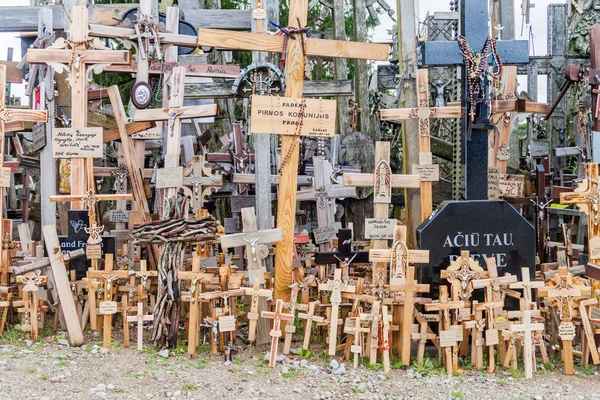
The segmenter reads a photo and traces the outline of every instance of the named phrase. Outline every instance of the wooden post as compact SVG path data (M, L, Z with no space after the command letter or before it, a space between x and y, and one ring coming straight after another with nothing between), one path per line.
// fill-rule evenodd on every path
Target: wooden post
M70 340L72 346L81 346L84 342L81 326L77 318L77 312L71 292L70 286L57 234L55 225L43 225L44 242L49 256L57 290L60 300L60 307L64 316Z

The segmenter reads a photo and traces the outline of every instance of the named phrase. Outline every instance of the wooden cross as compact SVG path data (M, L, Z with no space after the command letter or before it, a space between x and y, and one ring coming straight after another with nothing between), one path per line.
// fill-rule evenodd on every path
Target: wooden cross
M22 327L22 331L30 333L32 341L37 341L39 328L38 323L38 299L37 292L40 286L45 282L47 282L47 277L38 275L34 272L30 272L25 275L16 277L16 281L22 284L21 290L23 297L23 308L17 311L23 311L24 317ZM30 329L25 329L23 328L29 326Z
M584 179L573 192L560 193L560 204L575 204L579 210L588 216L588 243L589 261L593 263L600 263L600 205L599 168L597 163L586 163L586 175ZM600 283L596 282L592 282L592 286L596 289L600 288Z
M563 344L563 357L566 375L574 375L572 342L575 335L575 328L572 322L573 315L575 307L586 297L591 296L591 288L584 285L579 278L574 276L568 272L568 268L560 266L556 275L548 280L545 286L538 290L538 296L547 298L551 306L557 307L558 314L560 318L559 335Z
M424 318L422 314L417 311L416 313L419 326L419 331L411 333L411 338L414 340L418 340L417 355L417 362L422 362L424 358L425 348L427 341L431 341L435 343L437 339L437 335L431 331L428 325L428 320ZM430 316L436 317L439 322L439 314L435 314Z
M306 320L305 325L305 329L303 345L303 350L308 350L309 348L310 339L312 332L312 325L313 321L320 323L324 322L324 317L314 315L315 311L315 307L320 304L319 300L308 303L308 311L305 313L299 313L298 318Z
M261 230L257 229L256 217L254 207L242 208L243 233L224 235L220 237L221 246L225 249L234 247L245 246L248 263L249 280L253 282L255 277L260 277L260 283L264 283L264 276L260 258L261 246L267 243L272 243L282 241L282 229L280 228Z
M47 122L47 112L31 110L7 108L6 103L6 83L7 69L6 65L0 65L0 158L0 170L6 171L6 167L4 167L5 149L5 134L10 128L11 124L25 122L23 121L43 122ZM7 252L3 247L0 251L0 261L2 264L2 276L0 284L5 287L8 283L8 268L11 260L7 258ZM0 238L4 239L4 225L3 221L4 211L4 201L0 201ZM8 184L0 187L0 198L4 200L5 192L5 187L10 186L10 182L5 182Z
M259 315L258 312L258 303L259 297L271 298L273 294L273 289L260 289L260 279L257 277L255 277L252 288L242 288L245 290L245 294L251 296L251 303L249 312L247 313L247 317L249 321L249 325L248 340L251 342L255 341L256 335L257 324Z
M343 268L344 276L346 276L350 265L368 262L369 253L366 251L352 251L352 229L340 229L338 233L338 251L332 252L320 252L315 254L315 264L338 264Z
M531 318L532 310L523 310L522 324L512 324L509 328L511 332L523 332L524 337L523 348L523 353L525 372L525 376L528 380L532 378L533 353L532 354L533 344L532 337L534 331L544 331L544 323L532 323Z
M254 154L246 154L243 144L243 137L241 129L241 124L235 122L233 125L233 144L232 142L233 151L225 153L210 153L206 154L206 161L211 162L229 162L235 165L234 171L243 174L246 170L247 166L255 161L255 157Z
M461 251L460 257L450 262L450 266L445 270L441 270L441 277L448 280L448 282L452 284L453 298L457 297L462 300L468 300L472 295L473 290L472 281L477 279L481 279L487 277L487 272L483 270L479 263L471 258L468 251Z
M167 188L166 199L172 197L175 193L176 188L181 186L178 181L177 177L183 176L180 164L181 142L181 124L182 120L202 117L215 116L218 112L218 105L183 106L185 69L184 67L175 67L170 78L170 85L171 89L169 103L168 107L163 109L154 109L136 110L134 116L134 121L167 121L167 142L164 168L158 170L157 175L157 179L164 183L162 187Z
M498 335L498 330L494 328L495 314L495 309L502 309L504 306L504 300L493 300L489 291L485 294L486 301L479 303L473 305L473 309L479 312L486 311L486 319L487 329L485 332L485 343L488 348L488 373L493 373L495 368L495 361L494 354L495 346L499 344Z
M448 376L452 376L453 370L453 359L451 347L455 346L456 344L455 332L451 329L450 311L459 309L467 306L468 303L464 301L449 301L447 287L445 286L440 286L440 296L439 300L425 305L425 310L430 311L440 311L442 314L442 320L439 334L440 340L440 347L444 347L446 371ZM442 336L449 335L449 340Z
M430 119L435 118L460 118L462 114L462 108L459 106L435 107L430 107L428 69L419 69L417 74L418 104L419 108L389 109L384 109L380 111L381 120L387 121L392 120L411 120L418 119L419 127L419 156L420 164L412 167L413 173L418 174L420 170L423 172L428 171L428 173L421 175L421 180L420 184L421 192L421 221L424 221L432 213L432 182L439 180L439 166L433 165L432 158L430 140Z
M354 341L350 351L354 354L353 358L353 362L354 368L357 368L358 366L359 355L363 353L363 334L368 332L371 330L367 327L362 327L362 321L360 317L348 317L346 320L346 324L344 328L344 333L347 333L353 335Z
M390 285L390 290L402 292L404 293L404 302L401 329L401 336L402 348L401 359L404 365L410 365L410 361L411 341L412 337L411 333L411 329L414 317L413 313L414 307L414 297L415 293L429 293L430 289L430 284L418 284L415 278L415 267L411 266L407 268L405 283L396 286Z
M286 314L282 313L283 306L283 302L281 299L277 299L276 303L275 312L263 311L261 314L262 318L273 319L273 327L270 333L272 338L271 345L270 362L269 364L271 368L275 368L278 348L278 340L282 335L280 324L281 320L288 321L292 321L295 317L291 314Z
M146 298L146 294L150 287L148 285L148 279L153 278L158 276L158 271L147 271L147 260L140 260L140 270L135 272L135 277L140 278L140 282L138 285L138 297L142 300Z
M219 174L213 175L211 169L205 166L204 156L197 155L192 157L190 161L191 169L189 175L183 177L183 185L192 187L192 205L194 213L198 212L202 207L207 197L211 194L213 190L217 190L223 186L223 176Z
M289 354L291 350L292 338L293 335L296 331L296 327L294 323L296 316L296 310L306 310L309 306L306 304L302 304L297 302L300 289L300 285L296 282L291 285L292 286L291 291L290 302L284 302L284 308L288 309L289 311L295 318L287 322L284 328L286 333L284 341L284 345L283 354L285 355Z
M370 350L369 348L370 359L370 363L373 364L377 361L377 350L379 346L379 332L380 310L380 306L381 302L377 300L371 302L371 313L368 314L364 313L359 313L359 321L369 321L371 325L371 333L369 336ZM359 344L355 339L354 345Z
M331 182L331 177L333 173L333 168L330 162L322 156L313 156L313 186L309 189L304 189L297 192L297 201L316 201L316 208L318 228L328 227L335 223L335 198L343 198L356 197L356 189L346 187ZM321 246L323 250L327 250L328 248Z
M348 173L344 174L344 186L367 187L373 187L374 191L374 218L379 219L385 219L389 217L389 205L391 202L391 196L392 188L420 188L420 175L393 175L390 166L390 142L376 142L375 153L375 166L374 173ZM377 284L380 279L385 280L385 275L386 267L385 263L373 263L373 283ZM378 240L373 241L372 249L383 249L388 247L388 240Z
M352 119L351 126L352 132L356 132L356 127L357 127L359 112L360 114L363 110L363 109L359 107L358 103L353 101L352 105L349 109L349 111L352 115Z
M509 284L509 289L523 289L523 295L526 309L530 309L532 305L535 306L535 303L533 303L533 298L532 289L538 289L544 286L544 281L530 281L530 272L529 268L525 267L521 269L522 281Z
M355 286L347 282L342 281L342 269L336 268L334 272L334 278L321 283L320 281L318 288L322 291L330 291L331 314L329 336L329 346L328 353L330 356L334 356L336 352L337 333L338 323L339 306L342 300L341 293L344 292L354 293L356 289Z
M517 282L517 277L514 275L506 275L502 277L498 277L497 267L495 258L487 258L486 261L488 278L484 278L472 280L471 283L473 289L477 289L486 288L486 298L489 298L489 301L494 300L504 300L507 289L502 287ZM520 297L520 293L514 292L517 294L511 293L511 295Z
M382 353L383 363L383 367L385 373L389 372L390 368L390 326L391 316L388 312L388 305L382 305L382 314L381 318L382 322L381 344L380 348Z
M404 283L407 269L410 264L429 263L429 250L409 250L406 244L406 226L397 225L394 229L394 237L391 249L369 249L369 261L376 263L389 263L390 267L389 279L391 292L395 290L392 286Z
M600 358L594 335L594 331L590 323L590 317L587 306L591 306L598 307L598 298L590 298L579 302L579 311L584 334L582 348L582 363L586 365L588 356L587 352L591 353L593 362L595 364L600 364Z
M69 32L69 39L65 40L60 39L47 49L28 49L27 54L27 63L36 64L46 63L60 73L68 71L70 75L68 79L71 87L71 128L83 128L87 126L88 92L87 88L91 75L87 69L87 65L102 64L128 64L132 61L130 51L108 50L99 39L91 39L88 35L88 11L86 6L73 6L72 13L72 22ZM93 173L93 159L74 158L72 162L71 173L71 192L81 198L87 189L93 188L94 181L91 177ZM81 209L82 206L78 198L71 205L72 209ZM88 170L89 178L85 175Z
M108 350L111 346L111 342L112 322L113 314L116 314L118 310L116 302L112 300L112 299L117 287L116 282L119 279L127 279L130 274L128 270L113 270L113 254L107 253L105 255L104 270L93 270L91 269L87 271L87 277L90 278L100 279L102 282L102 287L104 295L104 301L99 302L99 313L103 315L103 346ZM90 318L94 317L94 313L91 313Z
M142 352L143 348L143 326L145 321L154 321L154 314L144 314L144 306L142 302L138 302L137 309L137 315L131 316L127 316L127 322L137 323L137 350Z
M301 97L304 77L306 56L344 57L361 59L388 60L389 45L371 44L306 38L301 34L293 34L295 45L286 46L289 40L283 37L257 33L234 32L223 30L198 29L198 45L242 50L265 51L283 53L288 61L285 66L286 71L286 87L285 96L295 98ZM278 224L282 229L283 239L277 246L275 263L278 267L275 277L275 298L288 298L292 272L292 253L296 203L297 169L299 154L297 136L283 136L281 154L289 156L288 162L282 166L279 190ZM288 21L302 30L307 25L308 0L292 0L289 5Z

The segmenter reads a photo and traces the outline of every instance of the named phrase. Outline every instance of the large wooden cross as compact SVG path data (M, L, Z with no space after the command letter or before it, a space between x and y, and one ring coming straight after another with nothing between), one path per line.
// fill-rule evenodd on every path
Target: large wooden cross
M390 142L376 142L375 151L375 169L373 173L350 173L344 174L344 186L367 187L373 187L374 191L374 218L379 219L387 219L389 215L389 205L391 201L392 188L419 188L421 181L420 175L394 175L391 170L390 163L390 158L391 146ZM385 280L386 263L373 263L373 276L372 280L375 285L381 280ZM388 240L382 240L378 239L373 241L372 249L385 249L388 245Z
M68 81L70 82L72 103L71 112L71 128L83 128L87 126L88 93L87 89L89 76L87 66L97 64L129 64L131 60L131 55L129 51L109 50L97 39L93 41L88 35L88 11L86 6L74 6L72 14L73 23L70 28L68 40L57 40L51 47L44 49L28 49L27 54L27 61L32 64L46 63L59 73L69 71L70 75ZM94 183L93 174L93 158L76 158L72 160L71 177L71 190L73 195L83 195L87 189L92 188ZM82 205L80 201L72 201L71 209L81 209Z
M301 98L305 71L305 56L339 57L387 61L389 53L389 45L354 43L340 41L305 38L303 34L294 34L293 39L300 44L302 55L297 53L298 47L293 45L285 46L289 41L282 36L254 33L235 32L223 30L198 29L198 45L239 50L263 51L285 53L286 85L285 97ZM289 287L292 282L293 243L296 203L297 169L299 155L297 136L283 136L281 154L290 156L288 162L282 167L280 184L277 221L283 232L283 240L277 244L276 260L277 270L275 277L274 297L283 299L289 299ZM288 20L291 25L301 29L306 27L308 12L308 0L291 0L289 6Z
M6 103L6 65L0 65L0 170L4 170L5 146L5 133L11 129L11 125L15 123L19 124L25 121L42 122L46 122L47 118L47 111L42 111L28 110L7 108ZM8 283L8 268L11 260L7 258L8 252L0 248L0 261L2 264L2 276L1 285L5 287ZM5 236L3 219L4 213L4 206L5 186L0 188L0 239L4 240L4 234Z
M418 108L390 109L382 109L380 113L382 121L418 119L419 125L419 157L420 161L419 165L412 167L413 173L418 174L419 171L426 172L421 175L420 189L421 205L421 222L425 220L432 212L432 182L439 180L439 166L432 164L432 159L430 139L430 119L447 118L460 118L462 113L462 108L459 106L435 107L430 107L428 69L418 69L417 79Z
M575 204L579 210L588 216L588 245L589 261L595 264L600 263L600 204L599 167L597 163L586 163L586 174L584 179L573 192L560 193L560 204ZM600 289L600 281L592 280L593 289Z

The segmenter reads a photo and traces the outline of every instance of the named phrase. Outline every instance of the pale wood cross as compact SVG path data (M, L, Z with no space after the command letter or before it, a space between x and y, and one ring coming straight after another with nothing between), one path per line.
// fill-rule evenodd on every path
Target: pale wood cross
M344 327L344 333L347 333L353 335L354 341L351 347L351 351L353 354L353 361L354 369L358 367L359 356L363 353L363 340L364 342L363 334L368 333L371 329L362 326L362 319L359 317L349 317L346 319L346 323Z
M433 166L431 157L430 132L430 119L435 118L460 118L462 114L462 108L459 106L437 107L430 107L428 69L419 69L417 74L418 102L419 108L389 109L384 109L380 111L381 120L387 121L392 120L411 120L418 119L419 125L419 151L420 165L437 170L437 176L439 180L439 166ZM432 180L422 180L420 183L421 193L421 221L424 221L432 213ZM420 166L413 166L413 174L417 171Z
M499 344L498 335L498 330L494 327L495 316L496 314L494 310L499 309L503 309L504 305L504 300L493 300L490 292L486 292L485 297L486 301L478 303L473 305L473 309L478 312L482 312L485 311L486 315L486 321L487 329L485 332L485 343L488 348L488 373L493 373L495 369L495 360L494 356L495 346Z
M137 315L131 316L127 316L127 322L137 323L137 350L142 352L143 348L143 326L145 321L154 321L154 314L144 314L144 306L142 302L138 302L137 309Z
M371 312L367 314L359 312L359 318L361 322L366 321L370 322L370 326L369 345L370 343L369 350L370 363L373 364L377 361L377 352L379 344L379 332L380 312L380 308L381 302L377 300L371 301ZM354 345L358 344L355 340Z
M523 315L521 324L513 324L508 328L512 332L522 332L524 337L523 344L523 353L525 373L525 377L531 380L533 376L532 372L533 358L533 341L532 339L534 331L544 331L544 323L532 323L531 318L532 310L523 310Z
M560 194L560 204L575 204L579 210L588 216L588 243L589 261L593 263L600 263L600 205L599 168L597 163L586 163L586 173L585 178L574 191ZM595 289L600 288L598 282L592 282Z
M390 328L391 316L388 312L388 305L382 305L382 314L381 318L382 322L382 327L381 342L380 349L382 353L383 363L383 367L385 373L389 372L390 368Z
M130 51L108 50L99 39L91 39L88 35L88 10L86 6L74 6L72 12L72 22L67 40L59 39L51 46L45 49L28 49L27 54L27 62L31 64L38 64L45 63L54 68L57 73L70 72L68 80L71 86L71 128L83 128L87 126L88 91L87 87L93 71L98 67L102 68L108 64L128 64L132 61ZM71 172L71 187L72 193L80 196L88 189L93 188L94 183L93 174L93 158L73 158ZM72 209L81 209L82 205L77 198L71 205ZM87 65L102 64L101 66L96 66L87 71Z
M563 355L565 375L574 375L572 342L574 338L575 328L572 322L575 308L580 302L591 295L591 288L584 285L579 278L574 276L568 272L568 268L560 266L556 275L548 280L545 286L538 290L538 296L547 298L550 304L557 308L558 314L560 319L559 334L563 344ZM592 223L589 220L588 224Z
M210 168L205 165L204 156L196 155L190 159L191 169L188 175L183 177L183 185L187 187L188 186L192 188L192 205L194 213L198 212L202 207L207 198L212 192L217 190L223 186L223 176L219 174L213 174Z
M298 303L298 296L300 289L298 282L296 282L291 285L291 294L289 302L284 302L284 308L288 309L289 311L295 318L287 322L284 329L286 333L284 341L283 355L289 354L291 350L292 338L293 335L296 331L296 327L294 323L296 316L296 310L300 310L304 311L308 309L308 305L306 304Z
M405 282L399 285L390 285L390 290L404 293L404 302L401 326L401 339L402 345L401 360L405 366L410 364L411 342L412 337L411 332L411 328L414 318L413 309L414 311L414 299L415 293L429 293L430 289L430 284L418 284L418 282L415 278L415 267L410 266L407 268Z
M289 40L283 37L257 33L234 32L225 30L199 29L197 45L231 49L284 53L286 60L286 97L298 98L302 96L306 56L336 57L380 60L384 61L388 59L389 45L373 44L306 38L303 33L292 34L294 45L286 46ZM289 286L292 282L292 254L295 218L297 175L297 169L299 154L297 136L283 136L281 154L289 156L288 162L282 165L277 221L283 232L283 240L277 244L276 260L277 270L275 277L275 298L289 298ZM308 0L292 0L289 5L288 21L302 30L307 24Z
M48 281L46 276L37 275L35 272L30 272L24 275L16 277L16 281L22 285L21 288L23 298L22 307L17 310L19 312L23 312L23 317L22 330L29 333L32 340L37 342L38 336L39 324L38 317L38 298L37 291L42 284ZM17 305L15 301L12 305Z
M452 376L454 363L451 347L456 346L456 339L446 342L444 339L444 344L442 344L442 335L447 333L451 336L455 335L455 332L451 329L450 311L466 307L469 303L465 301L449 301L448 296L448 290L446 286L440 286L440 295L439 300L425 305L425 310L430 311L440 311L442 315L439 334L440 340L440 347L444 347L445 357L445 365L448 376Z
M530 281L530 269L524 266L521 270L522 281L509 284L509 289L523 289L523 293L524 303L525 309L531 309L532 306L535 307L535 303L533 302L533 298L532 289L538 289L544 286L544 281Z
M282 335L280 324L281 320L288 321L292 321L295 317L291 314L285 314L282 312L283 308L283 302L281 299L277 299L275 308L275 312L263 311L261 315L263 319L264 318L273 319L273 327L270 333L272 338L271 345L271 349L270 360L269 364L271 368L275 368L278 348L278 340Z
M390 163L391 146L390 142L376 142L375 153L375 168L374 173L345 173L343 182L345 186L366 187L373 187L374 191L374 218L379 219L385 219L389 217L389 205L391 202L391 196L392 188L420 188L420 175L394 175L391 170ZM379 280L385 280L385 275L386 267L385 263L377 262L373 264L373 283L378 284ZM373 241L372 249L384 249L388 247L388 240L378 240Z
M19 124L25 121L40 122L47 122L47 111L42 111L7 108L6 103L6 85L7 69L6 65L0 65L0 158L0 169L4 171L5 145L5 134L15 123ZM2 264L2 276L1 285L5 287L8 283L8 268L10 264L10 260L7 252L3 247L0 251L0 261ZM0 201L0 238L4 239L4 225L3 221L4 211L4 201ZM4 199L6 188L0 186L0 198Z
M310 339L312 332L312 327L313 321L321 323L326 319L323 317L315 315L315 307L321 303L317 300L309 303L308 311L305 313L299 313L298 318L305 320L305 329L303 345L303 350L309 350Z
M260 259L260 253L266 248L265 244L270 243L278 242L282 240L282 229L278 228L261 230L257 230L257 225L254 207L248 207L241 210L243 225L242 233L224 235L220 237L221 246L225 249L234 247L245 246L246 250L248 266L248 278L252 283L255 277L259 277L260 283L264 283L264 277L263 270Z
M325 291L330 291L331 315L329 323L329 345L328 354L334 356L336 352L339 306L342 301L341 293L344 292L354 293L356 289L355 286L348 282L342 280L342 269L336 268L334 272L334 278L326 281L327 282L319 282L318 290Z
M598 298L590 298L579 302L579 312L584 333L582 349L583 355L583 364L587 363L588 351L591 353L593 362L596 365L600 363L600 358L594 335L594 330L591 325L589 312L587 307L591 306L596 307L598 306Z
M453 298L457 297L462 300L468 300L472 295L473 290L472 281L479 279L486 278L488 275L479 264L479 263L471 258L468 251L461 251L460 257L450 262L450 266L445 270L441 270L441 277L448 280L448 281L452 286Z
M417 332L413 332L411 335L411 339L418 340L417 355L417 362L422 362L424 358L425 352L425 348L427 341L431 341L435 343L437 340L437 336L429 327L428 323L429 321L425 319L421 313L417 311L416 315L419 328ZM439 322L439 317L438 313L433 315Z
M242 288L245 290L245 294L251 296L251 302L250 309L247 314L247 317L249 321L249 325L248 340L252 343L256 338L256 333L258 318L259 317L258 310L258 303L259 297L263 297L267 299L272 297L273 293L273 289L264 289L260 288L260 279L257 277L255 277L252 288Z
M508 293L511 297L520 298L520 293L507 289L506 286L516 283L517 279L516 275L507 275L500 277L498 275L497 267L495 258L487 258L486 261L488 278L484 278L472 280L471 283L473 289L477 289L486 288L486 299L493 300L503 300Z

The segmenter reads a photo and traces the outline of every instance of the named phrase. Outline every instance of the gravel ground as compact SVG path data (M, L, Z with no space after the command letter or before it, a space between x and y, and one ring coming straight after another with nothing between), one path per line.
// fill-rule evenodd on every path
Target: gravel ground
M273 371L264 360L265 347L239 353L234 356L234 362L226 365L222 358L204 353L193 358L171 351L167 358L152 349L141 352L116 345L109 352L100 347L100 337L92 338L81 348L70 348L64 334L44 338L36 343L15 339L13 344L0 344L0 399L261 399L535 399L600 399L600 380L595 366L584 370L579 367L576 376L568 377L561 374L560 369L552 372L544 370L528 381L500 368L494 375L483 372L466 371L459 376L447 377L434 369L422 374L414 369L395 369L389 374L362 366L353 370L351 363L339 359L331 360L327 357L311 357L307 359L291 356L281 361Z

